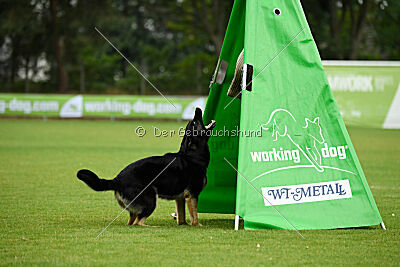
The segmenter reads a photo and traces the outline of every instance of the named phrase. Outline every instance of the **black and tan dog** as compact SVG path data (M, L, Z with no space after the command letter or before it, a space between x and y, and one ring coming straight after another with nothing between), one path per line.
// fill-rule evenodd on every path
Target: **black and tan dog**
M216 126L213 120L208 126L204 126L202 119L202 113L201 109L197 108L193 119L187 125L179 152L175 153L168 153L162 156L154 156L139 160L126 166L113 180L99 179L97 175L91 171L84 169L78 171L77 177L84 182L95 191L99 191L114 190L116 199L120 206L127 209L130 214L128 225L140 225L145 226L145 221L153 212L156 206L157 196L161 198L176 201L176 209L178 216L177 221L179 225L186 224L185 215L185 199L186 199L192 225L200 225L198 220L197 211L197 206L198 196L205 186L207 182L206 173L210 158L209 148L207 142L210 135L210 131Z

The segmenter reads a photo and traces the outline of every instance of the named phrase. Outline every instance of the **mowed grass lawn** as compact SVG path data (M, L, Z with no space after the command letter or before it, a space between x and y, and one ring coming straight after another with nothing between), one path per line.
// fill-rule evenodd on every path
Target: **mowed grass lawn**
M400 265L400 131L348 128L379 209L388 229L384 232L379 226L359 229L303 231L304 241L293 231L283 230L233 231L233 215L200 214L200 221L204 227L177 226L169 215L174 209L174 203L160 200L154 214L147 220L148 224L161 226L156 228L131 227L125 226L129 215L125 212L96 239L101 230L122 210L115 202L113 192L94 192L76 178L76 171L81 168L89 168L102 177L113 177L124 167L131 162L144 157L179 150L180 136L157 138L150 134L142 138L136 137L134 130L140 124L149 132L153 130L152 126L168 130L176 130L185 123L124 121L78 121L0 120L0 265L22 264L27 265L242 265L296 265L300 264L325 265Z

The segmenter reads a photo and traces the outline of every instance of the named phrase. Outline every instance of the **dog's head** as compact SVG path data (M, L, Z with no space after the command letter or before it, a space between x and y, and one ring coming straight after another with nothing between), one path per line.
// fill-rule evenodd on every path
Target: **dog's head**
M181 147L180 151L184 152L188 152L192 151L201 153L206 148L208 153L208 147L207 142L211 134L212 129L215 127L216 123L215 121L211 121L210 125L205 126L202 119L202 113L201 109L197 107L195 113L194 117L187 125L185 131L185 135L182 141Z

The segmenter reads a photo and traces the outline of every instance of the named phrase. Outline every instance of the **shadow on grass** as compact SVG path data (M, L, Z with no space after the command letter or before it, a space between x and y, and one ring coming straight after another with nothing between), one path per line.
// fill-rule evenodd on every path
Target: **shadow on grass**
M331 229L334 230L347 230L345 231L350 230L384 230L380 227L382 226L364 226L362 227L355 227L347 228Z
M96 217L84 217L80 218L72 217L68 217L68 219L65 223L73 227L79 228L84 227L95 229L96 228L104 228L112 221L113 217L111 215L108 219L106 216ZM203 227L196 227L200 229L204 228L211 229L234 230L234 219L214 218L204 218L199 220ZM177 225L175 220L166 216L162 218L155 218L149 217L146 223L152 226L157 226L163 228L190 227L194 227L189 225L179 226ZM127 226L127 222L128 218L127 214L121 214L121 216L110 225L110 227L117 228L128 228L133 226ZM239 229L243 229L243 220L240 220ZM190 224L189 218L187 220L188 224Z
M202 220L201 221L202 225L207 228L218 229L233 230L234 228L234 220L230 219L204 219Z

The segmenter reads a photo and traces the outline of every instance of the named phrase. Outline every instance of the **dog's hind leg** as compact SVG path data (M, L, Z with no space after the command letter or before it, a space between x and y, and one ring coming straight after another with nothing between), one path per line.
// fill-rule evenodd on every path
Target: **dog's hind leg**
M145 224L145 220L149 217L140 217L138 216L133 223L133 226L138 225L138 226L149 227L159 227L157 226L153 226Z
M140 216L136 217L132 225L134 226L136 225L140 226L144 226L148 227L150 226L145 224L145 219L146 221L147 217L143 217L139 218L139 217Z
M135 222L134 220L133 225L146 226L146 227L150 226L145 224L145 219L146 221L147 217L143 217L139 219L139 217L136 217Z
M177 220L178 225L188 224L186 223L185 212L185 199L183 197L175 200L176 202Z
M135 200L135 204L137 212L137 216L133 223L133 225L146 226L145 221L153 212L156 208L157 196L155 191L154 188L148 188L147 190L142 193L142 195Z
M131 212L130 211L130 216L127 224L128 226L133 224L136 218L137 218L136 214L135 214Z

